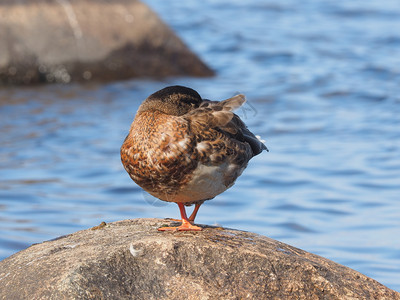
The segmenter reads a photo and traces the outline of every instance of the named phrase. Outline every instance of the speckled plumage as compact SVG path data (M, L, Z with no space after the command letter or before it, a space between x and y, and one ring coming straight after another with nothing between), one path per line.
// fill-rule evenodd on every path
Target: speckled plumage
M121 148L121 160L127 172L134 181L145 190L161 200L186 204L201 203L214 197L231 187L246 167L249 160L254 156L267 149L247 128L243 122L232 111L242 105L246 101L242 94L220 102L201 99L200 95L194 90L180 86L171 86L163 89L149 96L141 105L131 126L130 131Z

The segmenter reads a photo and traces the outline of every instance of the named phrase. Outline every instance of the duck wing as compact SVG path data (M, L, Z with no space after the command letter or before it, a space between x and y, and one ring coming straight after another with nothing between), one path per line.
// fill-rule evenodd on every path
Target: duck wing
M240 94L222 101L216 101L204 100L199 107L189 112L186 116L188 119L204 128L205 127L212 128L224 134L229 138L242 143L248 143L251 148L252 156L255 156L259 154L264 150L268 150L261 140L255 136L247 127L240 117L232 112L234 110L238 108L244 104L246 100L244 95Z

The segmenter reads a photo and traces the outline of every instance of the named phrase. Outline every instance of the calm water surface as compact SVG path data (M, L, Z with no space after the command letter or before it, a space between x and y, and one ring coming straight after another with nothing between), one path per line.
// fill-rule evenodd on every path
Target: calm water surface
M119 148L141 101L151 93L167 85L181 84L193 87L205 98L221 100L241 91L247 95L249 103L239 113L253 131L265 138L270 151L255 158L233 188L202 206L197 219L199 223L216 224L260 233L326 257L357 270L400 292L400 5L398 1L259 1L162 1L146 1L218 74L215 78L205 79L176 78L160 82L140 80L88 86L46 86L35 88L8 88L0 91L0 259L38 242L107 222L130 218L149 217L178 217L177 205L157 201L143 193L130 179L120 164Z

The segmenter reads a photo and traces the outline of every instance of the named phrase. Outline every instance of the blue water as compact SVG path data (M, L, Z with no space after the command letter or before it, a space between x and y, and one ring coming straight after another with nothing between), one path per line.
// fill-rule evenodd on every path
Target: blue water
M141 101L151 93L167 85L182 84L198 90L203 97L218 100L225 99L239 92L247 94L248 103L239 113L253 132L262 136L270 150L255 158L233 188L202 206L197 219L198 223L215 224L256 232L323 256L357 270L400 292L400 4L397 0L365 1L210 1L165 1L147 0L148 4L160 15L195 52L217 72L217 77L204 79L174 78L163 81L136 80L100 85L57 85L32 88L7 88L0 91L0 259L38 242L107 222L130 218L149 217L179 217L177 205L157 201L143 193L130 179L120 164L119 148Z

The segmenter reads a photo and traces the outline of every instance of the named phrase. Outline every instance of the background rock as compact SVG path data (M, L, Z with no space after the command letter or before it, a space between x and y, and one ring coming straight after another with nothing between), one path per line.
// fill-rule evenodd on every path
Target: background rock
M158 232L157 228L170 221L151 219L137 219L105 224L40 244L34 245L0 262L0 299L206 299L400 299L400 294L353 270L326 259L263 236L241 231L205 226L203 232Z
M115 0L111 1L101 0L7 0L0 3L0 84L25 84L45 82L62 82L96 80L104 81L125 79L135 77L153 77L160 78L173 75L212 76L213 72L194 54L184 44L147 6L137 0Z

